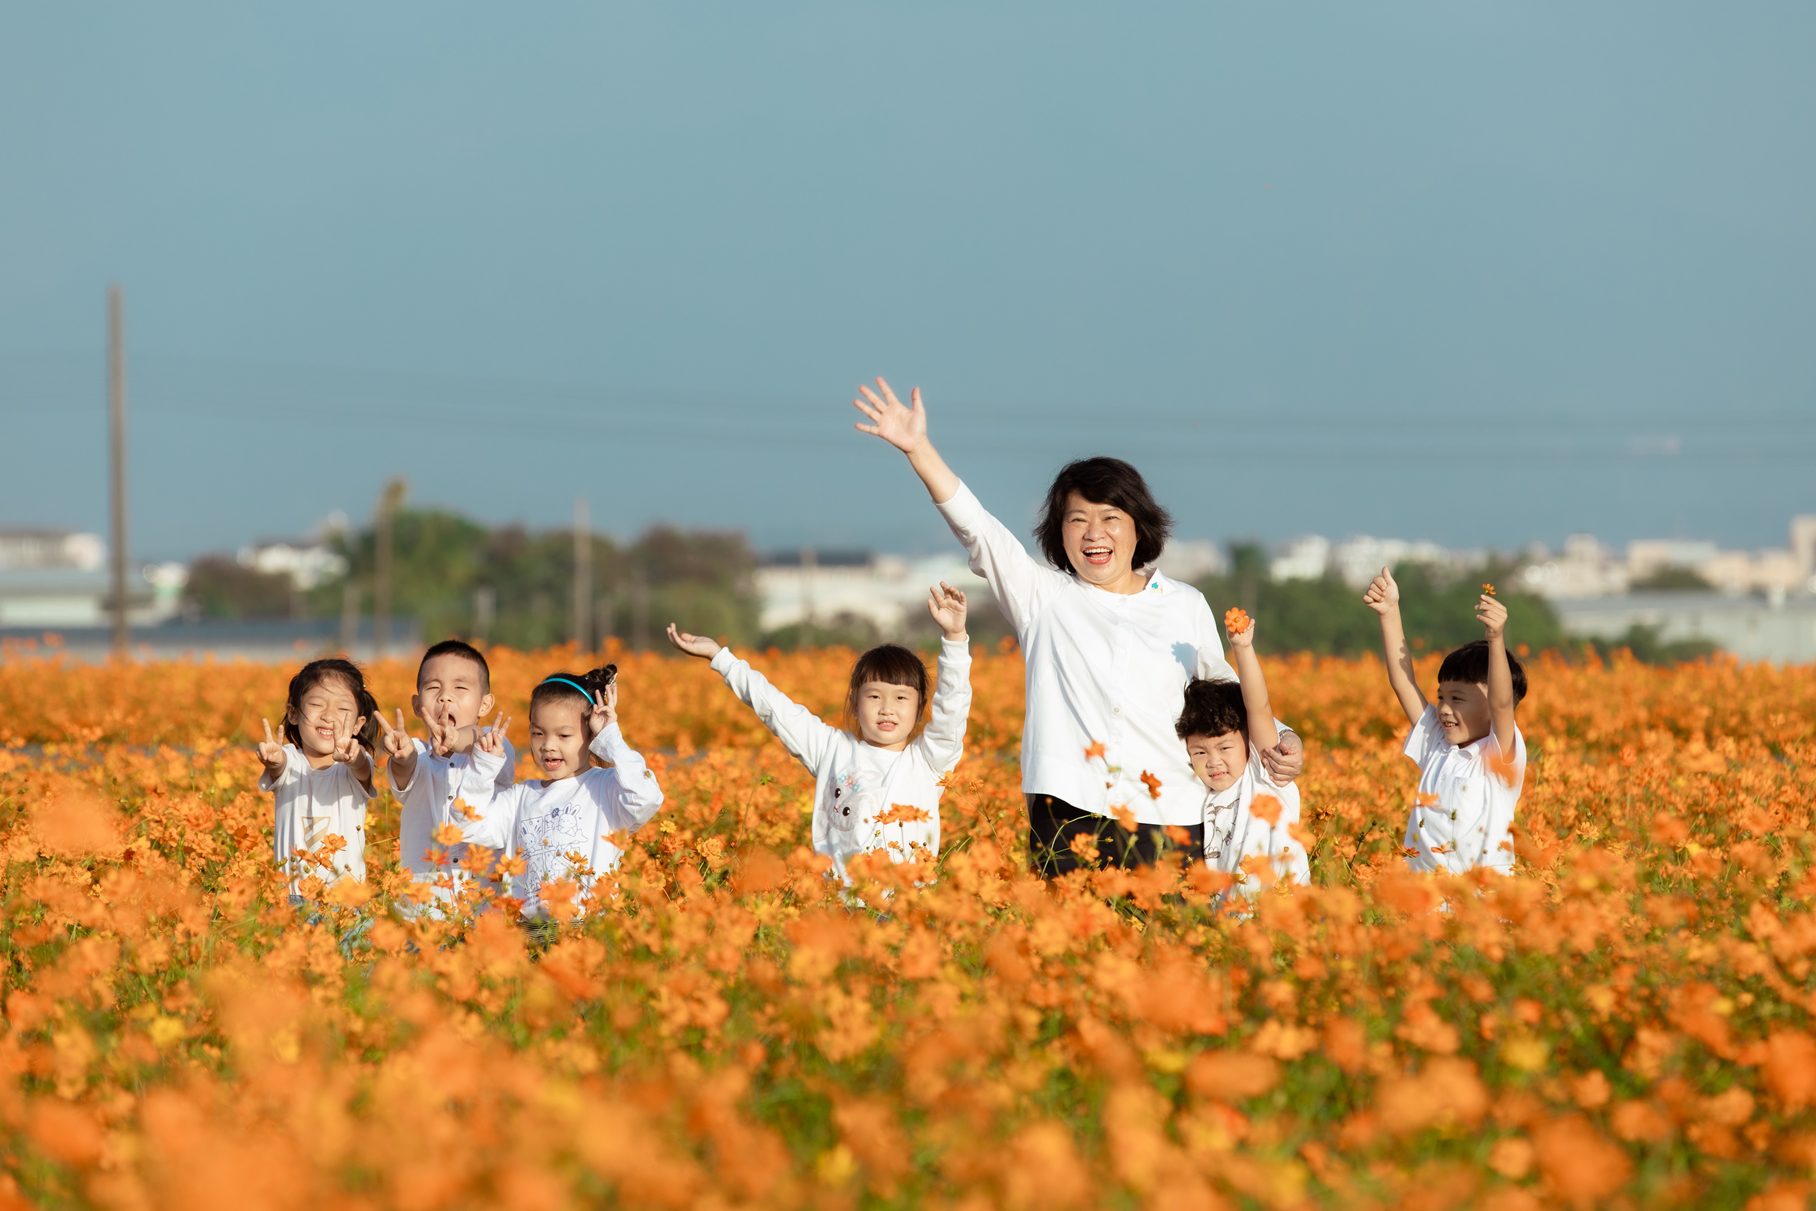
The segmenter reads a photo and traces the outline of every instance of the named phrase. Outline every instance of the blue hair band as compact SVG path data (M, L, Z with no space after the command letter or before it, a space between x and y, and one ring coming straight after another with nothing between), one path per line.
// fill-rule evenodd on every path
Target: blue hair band
M557 675L546 678L540 685L555 683L563 684L578 691L590 702L595 701L595 694L579 683L567 677Z

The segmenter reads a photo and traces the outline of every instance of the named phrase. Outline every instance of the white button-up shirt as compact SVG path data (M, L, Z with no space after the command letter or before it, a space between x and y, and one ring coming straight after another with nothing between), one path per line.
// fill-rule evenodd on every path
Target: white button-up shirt
M1202 593L1152 570L1145 590L1125 595L1100 589L1033 559L1019 541L962 483L953 497L937 506L968 552L972 570L985 579L1015 629L1026 663L1026 710L1021 758L1024 793L1051 795L1079 809L1104 816L1125 805L1141 823L1200 825L1205 797L1175 730L1186 685L1195 677L1237 679L1224 657L1217 622ZM1141 778L1146 772L1159 780L1158 795Z
M1478 866L1511 875L1514 862L1513 821L1524 778L1528 752L1516 726L1513 759L1498 770L1493 767L1501 751L1493 732L1468 746L1453 745L1444 737L1435 707L1428 706L1410 732L1403 752L1421 768L1417 798L1410 814L1403 843L1412 870L1461 872Z

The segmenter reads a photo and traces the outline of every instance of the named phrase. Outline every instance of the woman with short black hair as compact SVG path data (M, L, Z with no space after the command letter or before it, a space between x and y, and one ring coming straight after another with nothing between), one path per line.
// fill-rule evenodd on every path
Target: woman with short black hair
M1026 709L1021 760L1029 818L1030 861L1037 871L1051 878L1083 864L1075 836L1099 866L1151 863L1170 847L1169 828L1184 829L1186 857L1201 855L1203 790L1174 730L1186 685L1195 677L1236 679L1225 659L1216 618L1201 592L1154 569L1172 525L1134 466L1101 456L1062 467L1048 493L1035 534L1049 566L1041 566L1003 524L988 513L932 446L919 388L905 407L881 378L852 402L865 418L856 427L902 450L1014 628L1026 662ZM1303 768L1303 746L1291 732L1283 732L1279 747L1262 756L1277 777L1293 779ZM1115 818L1125 807L1138 826L1130 833Z

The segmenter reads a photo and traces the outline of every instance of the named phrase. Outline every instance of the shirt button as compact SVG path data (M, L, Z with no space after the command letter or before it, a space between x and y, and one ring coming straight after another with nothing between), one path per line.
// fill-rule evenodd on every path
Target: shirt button
M1112 714L1119 717L1122 713L1122 709L1119 704L1112 707Z

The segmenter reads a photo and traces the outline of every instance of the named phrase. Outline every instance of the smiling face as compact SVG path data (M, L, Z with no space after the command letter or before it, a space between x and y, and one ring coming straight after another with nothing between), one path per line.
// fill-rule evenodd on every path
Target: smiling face
M1449 743L1461 747L1485 738L1492 730L1492 714L1489 704L1487 686L1482 683L1448 680L1439 682L1437 697L1434 705L1444 737Z
M321 759L331 755L335 749L337 734L351 734L360 715L357 700L351 688L339 677L327 676L303 692L299 700L287 713L287 720L295 729L300 748L310 759Z
M1062 516L1061 535L1067 558L1079 579L1096 587L1115 592L1138 591L1146 581L1133 570L1133 560L1138 541L1136 527L1125 511L1115 506L1088 501L1078 492L1068 495Z
M900 750L908 744L919 717L920 693L912 687L878 680L864 682L855 695L855 706L860 737L867 743L890 750Z
M545 776L551 780L573 777L591 765L587 748L590 738L586 726L588 711L579 696L563 694L532 705L529 735L532 754Z
M1188 757L1195 774L1211 791L1220 792L1235 784L1248 764L1248 748L1246 737L1240 732L1232 731L1215 736L1193 735L1186 738Z
M457 727L470 726L493 711L494 697L486 690L482 668L468 657L457 653L444 653L425 662L419 671L418 690L411 703L419 719L434 718Z

